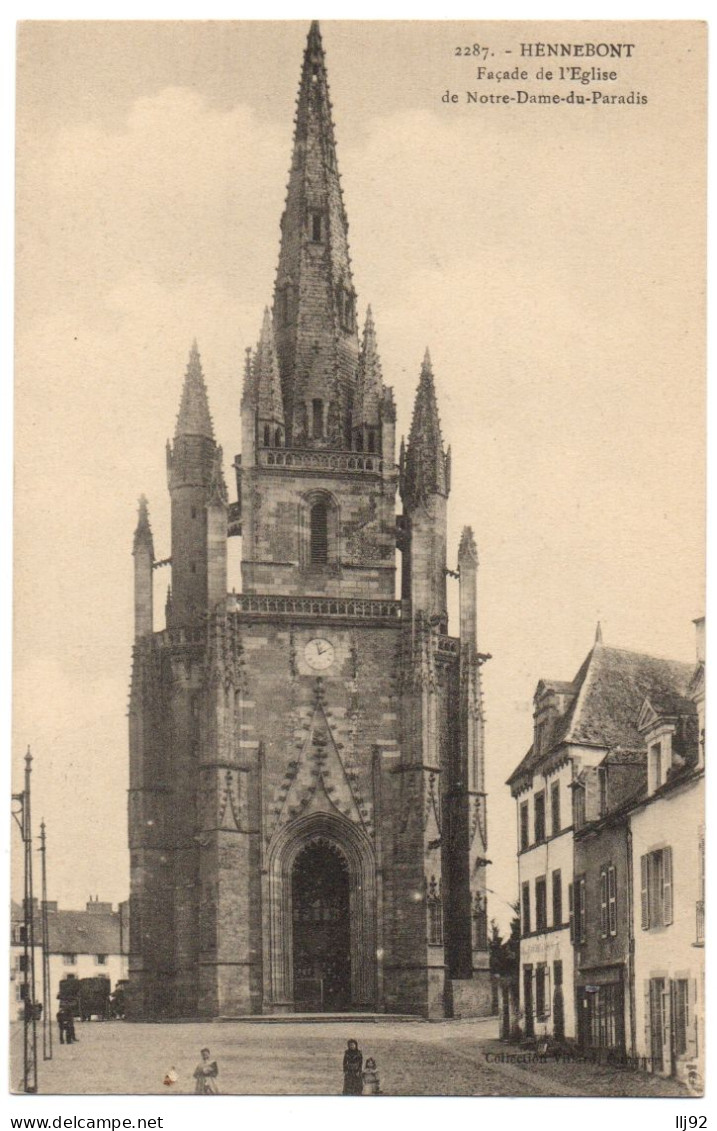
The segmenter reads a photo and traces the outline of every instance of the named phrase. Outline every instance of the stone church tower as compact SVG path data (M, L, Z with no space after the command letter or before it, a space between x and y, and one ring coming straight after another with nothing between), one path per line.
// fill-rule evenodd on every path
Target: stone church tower
M410 433L396 465L393 391L384 383L371 310L360 335L324 56L318 24L312 24L304 57L273 307L265 313L257 347L247 355L241 406L241 454L235 461L238 501L229 503L197 345L190 352L173 442L166 449L171 515L171 583L164 630L154 631L152 597L155 557L146 501L142 498L135 538L135 638L130 704L131 1006L134 1017L211 1017L266 1013L364 1010L436 1017L490 1012L485 884L486 833L480 667L476 630L476 546L468 527L459 545L460 636L448 635L446 515L451 455L444 450L430 357L423 360ZM227 595L227 538L242 539L242 592ZM396 551L401 557L400 599L396 599Z

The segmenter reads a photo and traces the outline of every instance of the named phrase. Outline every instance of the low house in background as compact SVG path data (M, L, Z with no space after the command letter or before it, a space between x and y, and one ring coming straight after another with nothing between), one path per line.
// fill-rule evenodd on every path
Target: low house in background
M79 979L107 975L113 990L118 981L127 978L129 946L129 904L127 900L114 910L112 904L95 898L88 901L84 911L60 910L56 901L47 901L47 914L49 943L50 1007L52 1017L56 1011L60 982L71 975ZM13 902L11 909L11 1000L17 1003L17 1015L21 1016L24 987L25 938L24 912L21 904ZM43 1002L42 953L42 908L35 899L33 920L36 1002Z

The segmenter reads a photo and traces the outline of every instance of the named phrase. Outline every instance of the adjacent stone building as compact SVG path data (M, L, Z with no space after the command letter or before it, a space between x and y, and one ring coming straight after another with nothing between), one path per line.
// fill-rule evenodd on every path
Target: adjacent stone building
M698 666L605 646L599 630L593 647L572 683L541 680L535 694L534 743L508 781L518 809L518 860L521 897L520 1002L525 1034L573 1038L595 1058L615 1062L633 1061L653 1072L699 1082L704 1041L704 676L703 621L699 622ZM567 917L560 885L567 893ZM566 793L570 800L566 811L561 804Z
M637 720L647 758L647 789L630 814L631 862L635 888L632 905L634 948L635 1054L649 1071L666 1076L675 1075L700 1093L704 1084L705 1017L705 677L704 618L697 620L697 666L680 673L671 684L647 693Z
M173 441L167 451L171 515L171 585L163 630L154 629L153 572L156 563L146 501L142 499L135 537L135 642L130 702L131 1010L138 1017L362 1010L438 1016L490 1012L486 925L486 804L476 602L477 551L471 530L465 527L458 548L460 633L448 634L446 513L452 467L441 434L431 359L424 357L409 435L396 465L396 413L391 389L384 383L372 311L359 332L323 47L317 23L312 25L305 52L296 111L294 143L272 309L266 311L257 347L247 355L242 398L241 453L234 461L238 500L230 504L197 345L190 354ZM241 536L242 592L227 594L227 537Z

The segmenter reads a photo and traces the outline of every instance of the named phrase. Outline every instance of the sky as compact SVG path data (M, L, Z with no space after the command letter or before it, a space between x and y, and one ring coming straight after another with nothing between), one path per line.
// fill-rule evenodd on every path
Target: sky
M449 505L449 567L464 524L472 525L479 548L479 648L493 657L484 668L491 914L506 924L515 894L515 816L505 780L531 743L532 694L539 677L572 679L592 644L598 619L607 644L688 660L694 658L693 618L704 612L704 47L693 24L665 24L547 25L328 21L322 24L359 310L372 303L385 381L395 387L399 434L407 433L423 352L431 349L444 437L453 447L453 484ZM307 23L37 23L21 26L18 53L16 289L15 593L13 763L18 771L28 743L34 754L33 814L48 823L48 894L66 907L82 907L90 894L116 902L129 893L126 837L127 707L133 623L131 546L139 494L148 495L157 558L170 554L164 445L173 430L189 348L196 335L226 471L240 448L239 408L244 350L255 342L272 289L291 146L292 119ZM619 67L622 87L647 94L647 106L576 108L467 105L462 92L476 88L473 59L455 56L456 45L477 40L499 51L519 42L560 39L636 42L634 58ZM238 539L230 542L230 585L240 589ZM168 571L159 570L156 595L160 628ZM459 105L441 101L445 90L461 92Z

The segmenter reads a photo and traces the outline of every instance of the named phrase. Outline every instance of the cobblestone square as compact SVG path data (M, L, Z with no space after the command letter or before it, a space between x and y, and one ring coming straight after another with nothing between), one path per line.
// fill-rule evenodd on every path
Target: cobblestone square
M193 1070L200 1058L200 1048L208 1046L219 1065L219 1087L225 1095L337 1095L342 1091L342 1059L348 1037L356 1037L364 1056L376 1059L383 1093L388 1096L599 1096L636 1097L685 1096L686 1092L676 1081L593 1064L582 1059L561 1062L497 1041L497 1020L429 1023L423 1022L210 1023L130 1024L121 1022L77 1024L79 1043L62 1047L54 1040L52 1061L37 1064L40 1094L191 1094L194 1089ZM17 1090L22 1076L22 1026L14 1022L11 1033L12 1087ZM174 1067L178 1081L169 1088L162 1083L166 1073Z

